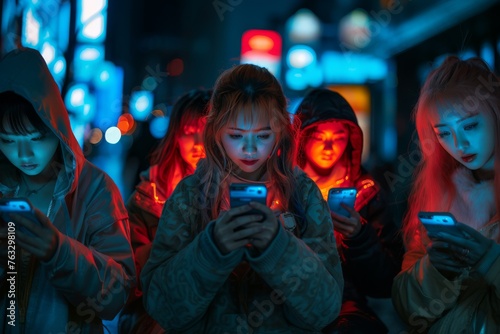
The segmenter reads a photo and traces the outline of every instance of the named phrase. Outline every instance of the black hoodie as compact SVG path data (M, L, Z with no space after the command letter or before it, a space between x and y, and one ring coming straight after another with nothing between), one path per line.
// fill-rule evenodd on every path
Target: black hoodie
M345 283L344 300L364 300L366 295L374 297L390 297L393 277L400 271L404 250L398 227L393 221L387 209L384 197L378 184L361 166L361 159L363 144L363 134L353 110L347 101L339 93L326 89L314 89L307 94L299 106L296 115L301 123L301 135L299 147L298 163L302 168L305 164L304 146L306 142L305 136L310 129L324 122L335 120L343 122L349 128L349 143L344 154L349 154L348 178L341 184L332 185L328 187L356 187L358 191L355 207L365 221L360 232L354 238L347 238L337 233L337 243L342 261ZM328 189L321 189L325 197Z
M345 153L350 155L349 178L347 179L354 180L359 179L361 171L361 161L363 145L363 134L361 129L358 124L356 116L352 108L349 104L339 93L325 89L314 89L302 101L296 114L301 122L301 133L306 134L308 130L322 123L334 120L342 122L349 130L349 149ZM305 156L303 147L307 140L301 140L298 157L298 162L299 166L303 167L305 163ZM350 185L341 185L345 187Z

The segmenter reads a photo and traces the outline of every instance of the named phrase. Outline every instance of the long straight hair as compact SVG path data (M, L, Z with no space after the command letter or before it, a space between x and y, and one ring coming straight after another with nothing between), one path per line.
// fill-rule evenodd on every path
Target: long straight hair
M291 116L286 109L287 102L280 83L267 69L252 64L241 64L233 67L223 72L216 81L210 103L210 108L204 134L206 157L199 165L200 173L202 180L204 199L203 219L197 230L203 229L210 220L218 216L222 202L227 199L227 191L230 174L237 170L237 166L227 155L221 143L222 129L228 124L235 122L240 112L243 112L245 120L254 121L269 121L271 129L276 135L276 144L266 164L266 169L269 181L276 190L276 198L284 210L291 209L299 211L298 201L292 199L295 188L295 181L293 170L296 152L296 137L298 124L293 126Z
M420 95L413 114L420 144L422 159L415 170L413 187L409 197L409 208L405 217L403 228L406 246L412 244L415 233L421 233L421 227L416 216L419 211L448 211L456 195L456 191L452 178L454 171L462 165L448 154L440 144L429 120L430 115L437 113L440 107L452 107L454 112L464 116L484 113L490 116L494 123L494 172L494 187L496 212L500 214L500 80L488 67L486 63L480 58L471 58L467 60L461 60L455 56L449 56L441 65L430 73L421 90Z
M179 98L174 105L170 114L169 126L165 135L151 155L150 161L151 165L158 165L159 174L158 181L161 188L164 189L166 198L170 196L173 191L172 181L177 166L179 167L182 177L192 174L194 171L193 167L182 158L178 143L178 139L181 135L186 127L192 125L196 127L200 126L205 120L206 115L208 111L208 105L211 94L211 90L196 89L186 93Z

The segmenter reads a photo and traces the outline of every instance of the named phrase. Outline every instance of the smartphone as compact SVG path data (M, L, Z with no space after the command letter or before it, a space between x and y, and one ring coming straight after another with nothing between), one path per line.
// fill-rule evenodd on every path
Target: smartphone
M422 212L424 211L418 213L418 218L423 225L426 229L428 233L434 233L443 232L463 238L467 236L462 231L457 228L456 223L456 219L451 213L447 212Z
M29 200L26 198L0 198L0 218L6 223L13 221L10 215L13 213L21 215L34 222L41 224L36 217L33 207ZM20 228L22 231L27 233L32 234L32 233L21 227Z
M266 205L267 191L266 185L263 183L253 183L249 184L243 183L232 183L230 186L230 204L231 208L238 207L247 204L252 201L259 202ZM256 209L252 209L244 215L251 214L263 214L262 212Z
M332 188L329 189L327 202L329 207L331 211L346 217L350 217L350 213L339 204L343 203L353 208L356 199L357 189L355 188Z

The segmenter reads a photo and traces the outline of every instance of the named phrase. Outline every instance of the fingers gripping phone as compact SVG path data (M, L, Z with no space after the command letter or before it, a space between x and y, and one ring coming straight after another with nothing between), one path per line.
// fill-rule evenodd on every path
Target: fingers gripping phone
M418 218L423 225L426 229L428 233L435 234L440 232L444 232L453 235L463 238L467 236L457 227L457 223L455 217L451 213L447 212L425 212L423 211L418 213Z
M350 213L340 205L343 203L351 207L354 207L355 199L356 201L357 189L355 188L331 188L328 193L328 197L327 202L329 207L331 211L346 217L350 217Z
M233 208L247 204L252 201L259 202L266 205L267 189L264 183L254 183L250 184L240 183L232 183L230 186L230 204L231 208ZM244 214L264 214L255 208Z
M12 213L20 215L36 223L42 225L36 217L33 207L30 202L27 198L0 198L0 216L4 224L14 220L10 216ZM22 231L28 233L32 233L21 227L20 228Z

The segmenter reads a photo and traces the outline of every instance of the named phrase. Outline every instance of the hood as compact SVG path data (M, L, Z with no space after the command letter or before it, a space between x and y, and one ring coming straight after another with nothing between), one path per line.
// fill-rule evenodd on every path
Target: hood
M62 99L60 91L49 70L44 59L38 51L30 48L20 48L7 53L0 61L0 92L13 91L31 102L35 110L43 121L53 132L59 138L64 165L59 176L55 196L68 194L75 190L78 182L78 176L85 160L81 147L74 136L70 126L68 113ZM10 163L5 164L7 158L0 152L0 163L15 169Z
M301 135L305 134L307 130L321 123L334 120L343 122L349 129L349 145L344 154L350 154L350 176L351 180L355 180L360 176L361 172L360 168L363 145L363 134L353 109L344 97L337 92L327 89L314 89L306 95L295 113L301 123ZM299 162L304 160L303 154L299 153ZM306 141L300 139L300 146ZM303 152L302 146L298 152Z

